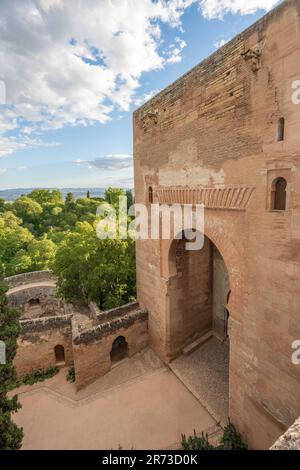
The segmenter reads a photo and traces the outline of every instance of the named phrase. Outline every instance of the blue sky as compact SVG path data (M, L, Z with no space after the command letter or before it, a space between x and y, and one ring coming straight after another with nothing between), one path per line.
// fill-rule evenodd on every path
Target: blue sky
M276 4L276 0L253 0L247 3L239 0L171 0L167 2L144 0L86 0L87 9L76 14L76 0L57 0L1 0L1 15L6 21L0 23L0 79L6 84L6 105L0 105L0 189L38 187L102 187L113 186L132 187L132 111L148 97L167 86L203 59L215 51L219 44L229 40L263 15L268 9Z

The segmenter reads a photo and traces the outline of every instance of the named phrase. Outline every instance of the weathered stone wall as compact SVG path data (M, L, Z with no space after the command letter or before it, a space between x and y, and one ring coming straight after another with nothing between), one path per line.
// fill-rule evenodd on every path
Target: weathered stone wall
M288 430L285 434L278 439L273 445L270 450L300 450L300 417Z
M185 251L185 240L174 240L173 244L170 251L170 258L176 258L175 262L176 266L176 275L172 276L170 280L169 296L170 300L170 326L174 340L172 343L172 355L176 356L181 353L182 349L189 344L200 337L208 331L212 329L212 285L211 260L212 254L210 241L206 239L203 249L198 251Z
M102 313L106 314L106 319L101 321L99 325L80 332L76 323L76 318L72 318L73 328L73 344L74 364L76 372L76 387L79 389L99 378L109 371L111 367L111 359L110 354L114 340L120 336L124 336L128 344L128 357L132 356L143 349L148 345L148 333L147 312L138 308L136 304L130 305Z
M64 313L64 309L63 302L57 296L56 285L54 275L49 271L40 271L36 272L26 273L11 277L6 279L7 284L9 285L8 298L11 305L22 310L22 319L46 316L60 315Z
M65 352L65 364L70 366L73 362L72 338L71 323L71 315L64 315L64 316L39 319L25 320L21 321L22 330L18 342L17 354L14 362L19 377L38 369L45 369L56 366L56 361L54 349L56 345L63 345Z
M9 288L11 288L27 284L46 281L51 281L55 280L55 278L52 272L47 270L43 270L45 271L38 271L25 273L5 278L5 282L8 284Z
M148 343L148 335L147 312L141 309L137 303L133 303L102 312L94 302L89 303L89 308L75 308L69 304L65 304L56 297L55 279L49 271L42 271L15 276L7 279L10 289L7 294L11 305L22 309L21 326L21 331L18 341L17 355L14 362L17 370L17 374L21 377L38 369L46 369L58 365L75 366L77 388L81 388L109 371L111 367L110 351L114 340L120 336L124 336L128 344L128 353L129 357L145 348ZM61 363L55 355L55 346L60 346L64 347L65 362Z
M212 311L213 319L213 330L221 337L223 337L225 332L224 327L225 327L224 322L225 308L227 308L227 301L230 290L229 278L226 266L222 257L218 251L214 246L213 249L213 308L213 313Z
M22 310L22 319L46 316L62 315L64 312L63 302L57 298L56 288L51 286L46 286L26 287L24 284L24 289L8 294L9 301L12 306ZM38 300L38 305L33 306L29 303L33 300Z
M300 78L300 0L288 0L135 112L134 117L135 202L149 204L149 188L152 188L154 202L185 203L205 202L205 233L218 249L226 264L232 293L228 307L230 314L230 416L252 448L268 448L292 423L300 414L300 380L299 367L291 364L292 342L300 338L299 306L300 302L300 137L299 129L300 107L292 103L292 83ZM171 312L173 289L169 258L171 242L164 240L137 240L137 276L138 302L149 311L149 336L151 344L165 361L172 360L174 348L182 339L172 334L172 323L177 319ZM287 211L270 211L272 182L281 175L287 182ZM285 141L277 141L278 119L285 117Z

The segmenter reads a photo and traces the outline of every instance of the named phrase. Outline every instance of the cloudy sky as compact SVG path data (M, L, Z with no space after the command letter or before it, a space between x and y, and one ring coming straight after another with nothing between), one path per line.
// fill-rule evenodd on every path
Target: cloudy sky
M103 187L111 185L132 186L132 139L131 116L134 109L195 65L248 26L279 2L275 0L12 0L0 0L0 189L38 187Z

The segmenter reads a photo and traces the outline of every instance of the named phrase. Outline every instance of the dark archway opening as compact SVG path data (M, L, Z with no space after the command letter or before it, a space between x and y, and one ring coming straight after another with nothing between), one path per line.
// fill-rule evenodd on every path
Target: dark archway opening
M32 298L34 299L30 299L28 302L29 307L33 307L41 305L40 304L40 300L37 298Z
M63 346L61 345L56 345L54 349L55 355L56 364L59 365L65 364L65 351Z
M128 356L128 344L124 336L119 336L114 340L110 354L112 364L114 364L122 360Z

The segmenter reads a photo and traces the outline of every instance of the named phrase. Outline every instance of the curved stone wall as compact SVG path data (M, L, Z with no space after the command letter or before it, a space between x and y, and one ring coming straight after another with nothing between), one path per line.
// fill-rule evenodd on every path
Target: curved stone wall
M10 289L19 286L33 283L51 281L55 281L55 278L52 272L53 271L46 270L42 270L44 271L39 271L24 273L17 275L5 278L5 281L8 285Z
M11 305L22 310L22 319L26 319L60 315L64 314L64 306L62 301L57 297L56 284L56 280L51 271L40 271L36 272L25 273L5 279L9 287L7 294Z
M18 290L14 292L8 292L8 296L10 303L13 307L22 307L31 299L39 299L41 303L45 303L48 300L53 300L56 296L56 286L38 286L28 287L24 285L24 289Z

